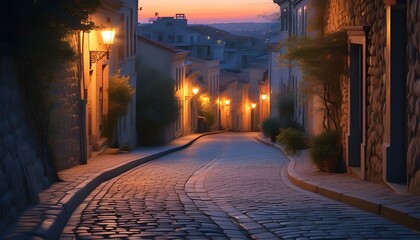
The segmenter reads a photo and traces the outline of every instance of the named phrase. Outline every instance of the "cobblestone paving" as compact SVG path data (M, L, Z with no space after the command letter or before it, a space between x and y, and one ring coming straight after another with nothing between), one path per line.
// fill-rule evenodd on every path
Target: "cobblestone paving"
M287 179L285 171L287 160L279 151L255 141L252 134L227 133L219 135L207 136L185 150L167 156L136 168L99 186L73 214L62 235L62 239L122 238L187 239L348 239L419 239L420 235L402 226L395 224L376 215L368 213L297 188Z

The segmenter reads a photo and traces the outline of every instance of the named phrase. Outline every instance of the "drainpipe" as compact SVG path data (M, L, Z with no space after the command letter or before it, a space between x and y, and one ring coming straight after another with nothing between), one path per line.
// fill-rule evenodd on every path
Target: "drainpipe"
M78 46L79 50L79 79L80 101L80 164L87 164L87 156L86 135L86 111L87 97L87 93L85 89L84 68L84 33L82 30L79 35L79 42Z

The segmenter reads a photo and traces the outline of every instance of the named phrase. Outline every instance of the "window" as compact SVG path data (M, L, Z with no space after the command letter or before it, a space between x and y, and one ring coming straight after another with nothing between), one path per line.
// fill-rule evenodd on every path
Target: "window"
M129 27L130 27L129 21L129 17L126 17L125 26L126 30L125 31L126 36L125 37L125 44L126 42L125 51L125 56L127 57L131 55L129 51L130 51L130 44L129 46L130 42L129 39L131 39L130 35L130 31Z
M287 31L288 29L288 8L286 7L281 10L281 31Z
M307 21L308 9L306 5L305 5L303 9L304 9L303 14L303 36L306 36L307 34Z
M298 9L297 20L297 36L302 36L303 34L303 20L302 22L303 18L302 9L300 8Z
M174 88L174 90L175 92L181 90L183 87L183 81L184 71L185 71L183 66L181 67L177 67L175 70Z

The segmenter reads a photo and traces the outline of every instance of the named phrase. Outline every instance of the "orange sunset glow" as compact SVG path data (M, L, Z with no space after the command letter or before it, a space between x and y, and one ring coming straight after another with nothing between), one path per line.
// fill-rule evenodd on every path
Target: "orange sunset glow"
M138 2L141 9L139 12L139 21L143 23L147 22L154 17L156 12L161 17L170 17L175 16L176 13L184 13L191 24L198 23L211 23L234 22L264 22L271 21L266 16L278 12L278 5L274 4L272 0L214 0L210 1L206 0L178 0L174 1L154 0L143 0Z

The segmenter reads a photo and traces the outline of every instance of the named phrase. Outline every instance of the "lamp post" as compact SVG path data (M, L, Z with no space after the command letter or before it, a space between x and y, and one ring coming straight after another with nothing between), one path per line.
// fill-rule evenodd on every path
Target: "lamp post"
M230 104L230 100L229 99L225 99L224 104L225 102L226 112L226 127L228 130L229 126L229 114L230 116L229 112L229 108L228 108Z
M193 87L192 90L193 95L197 95L198 91L199 93L199 88L195 87Z
M264 102L267 98L267 94L263 93L261 96L261 98Z
M266 101L268 97L266 93L261 93L261 101L262 99L261 106L261 119L265 119L267 117L266 114L266 105L267 105Z
M251 103L251 131L253 131L256 129L254 128L255 122L254 109L256 108L256 104L255 103Z
M197 100L195 97L198 93L199 92L199 88L197 87L193 87L191 91L192 91L193 95L191 99L191 114L190 119L193 133L194 132L196 132L198 127L197 124L197 113L198 111Z

